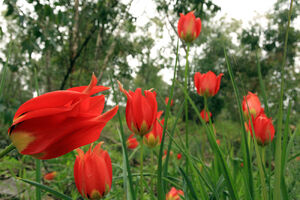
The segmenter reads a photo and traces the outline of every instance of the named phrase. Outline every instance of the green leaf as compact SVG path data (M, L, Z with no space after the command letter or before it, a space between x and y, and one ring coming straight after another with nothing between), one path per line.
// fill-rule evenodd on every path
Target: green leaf
M72 200L72 198L66 195L54 190L49 187L39 183L26 179L18 178L20 180L31 185L35 186L35 187L43 190L48 192L52 194L60 199L65 200Z

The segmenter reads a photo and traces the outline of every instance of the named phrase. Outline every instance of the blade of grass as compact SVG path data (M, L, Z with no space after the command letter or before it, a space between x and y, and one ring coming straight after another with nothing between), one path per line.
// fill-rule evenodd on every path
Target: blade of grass
M233 184L232 177L232 176L229 171L228 167L226 163L222 153L213 135L214 134L211 129L207 126L205 122L200 115L200 113L197 107L193 101L187 93L187 92L181 84L177 81L176 83L178 84L188 98L188 99L194 110L196 112L199 119L204 127L206 131L205 132L207 135L208 140L211 147L214 153L220 160L220 161L225 178L227 185L231 198L232 199L239 199L237 196L236 189Z
M269 115L269 108L268 106L266 93L265 86L262 76L261 71L261 67L258 55L258 53L256 50L256 57L257 63L258 73L260 88L262 92L263 98L266 114Z
M58 198L64 200L72 200L72 198L66 195L54 190L51 188L45 185L41 184L37 182L32 181L27 179L17 178L20 180L31 185L35 186L35 187L43 190L52 194Z
M7 67L10 57L12 49L12 45L10 44L9 43L8 52L6 55L6 61L1 71L2 76L1 77L0 93L2 96L2 92L4 85L4 83L6 79Z
M282 155L281 148L282 127L283 107L284 84L284 67L286 63L287 46L288 38L288 34L290 25L291 17L292 12L293 0L290 1L290 6L288 16L288 22L286 30L284 47L283 58L281 68L281 75L280 94L279 107L278 116L277 133L276 140L275 161L275 183L274 187L273 194L275 200L280 200L281 198L281 174L282 176L281 169L282 162L281 155Z
M286 152L288 140L289 126L290 119L291 107L291 102L289 102L289 103L286 120L285 123L284 133L283 138L282 149L282 153L281 170L281 191L283 198L283 199L287 200L289 199L288 194L287 187L285 181L284 173L287 159L286 158L287 155Z
M121 136L122 140L121 142L122 144L122 150L123 148L125 158L127 174L128 174L128 178L130 191L131 196L133 200L137 199L136 198L135 193L133 186L132 176L129 163L128 156L127 148L126 144L126 140L122 123L121 115L119 109L117 113L120 127ZM116 94L116 93L112 79L112 75L110 75L110 79L113 91L114 100L117 105L119 104Z
M162 159L164 144L166 128L167 126L170 109L171 103L172 98L173 100L173 96L174 88L175 84L176 72L178 61L178 53L179 39L177 42L176 55L176 57L174 71L172 83L171 91L170 91L168 104L166 108L165 116L165 120L163 128L162 138L160 146L158 160L157 179L157 180L158 200L164 200L165 198L165 192L163 187L162 170Z
M188 177L182 168L179 167L179 169L185 180L192 196L195 200L196 200L200 199L198 198L194 188L193 185Z
M249 186L250 195L249 199L255 199L254 185L253 180L252 167L252 163L247 140L247 134L245 130L245 126L244 123L245 119L244 119L241 101L241 97L238 89L234 79L232 69L227 56L226 50L224 48L224 53L226 61L228 71L231 81L234 91L239 110L240 115L240 119L242 128L242 147L245 147L241 150L243 150L244 161L246 173L248 177L248 183L244 184ZM249 194L247 191L246 194Z

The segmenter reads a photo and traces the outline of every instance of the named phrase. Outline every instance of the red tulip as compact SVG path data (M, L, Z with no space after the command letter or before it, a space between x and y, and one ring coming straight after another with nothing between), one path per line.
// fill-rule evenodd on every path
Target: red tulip
M194 14L194 11L192 11L185 15L181 13L180 14L180 18L178 24L178 34L181 39L188 43L192 42L199 36L201 29L201 22L200 18L196 18Z
M272 123L272 119L267 117L264 113L262 113L255 118L255 120L252 116L253 127L255 132L256 139L258 144L263 146L268 144L269 142L273 140L275 132L275 131L274 127ZM253 137L252 126L251 127L251 122L249 119L249 124L248 126L252 137Z
M264 112L264 110L261 106L260 100L259 99L257 95L250 92L248 92L248 94L245 98L245 95L242 103L242 107L244 115L247 118L245 119L249 119L250 115L249 117L248 107L249 108L250 114L253 115L254 118L262 112Z
M216 142L220 147L221 142L218 138L216 141Z
M135 92L129 90L129 93L125 90L120 82L118 82L120 90L121 91L127 96L126 115L126 119L128 127L131 131L138 135L143 136L149 132L151 130L154 123L156 119L157 112L157 108L156 93L149 90L145 90L144 92L145 96L142 95L142 91L141 88L137 88Z
M209 122L209 118L207 112L206 113L205 109L203 109L200 114L202 119L206 122ZM210 118L212 116L211 112L209 112Z
M177 159L179 160L183 157L182 156L179 152L177 155Z
M165 100L165 104L168 105L169 99L169 97L166 97ZM173 106L173 100L171 100L170 106Z
M92 151L92 144L86 154L80 149L76 149L78 154L75 161L74 168L74 176L75 182L77 189L83 198L94 199L99 199L106 195L110 190L112 182L112 166L110 157L107 151L103 150L101 147L102 142L97 144Z
M179 200L182 198L180 197L184 195L184 194L182 190L178 190L174 187L172 187L170 191L166 194L166 200Z
M143 142L150 148L152 148L161 143L162 135L163 131L163 127L162 128L161 124L163 125L164 123L164 119L162 120L160 120L161 114L162 116L163 111L159 111L158 113L157 111L157 117L155 122L154 123L152 130L147 134L143 137Z
M133 138L134 134L131 134L128 139L126 143L128 148L131 149L135 149L139 144L139 143L136 138Z
M10 138L15 146L21 154L30 155L39 159L51 159L65 154L81 146L89 144L97 140L102 130L106 124L117 112L118 106L107 112L101 115L105 102L104 95L91 97L90 96L110 88L102 86L96 86L97 80L93 74L90 85L71 88L67 90L50 92L34 98L24 103L17 111L13 119L13 123L8 131Z
M44 178L44 180L50 181L54 179L56 177L57 173L58 172L55 171L45 174L43 178Z
M201 72L196 72L194 76L194 83L197 90L197 92L200 96L204 96L210 97L216 95L219 90L220 86L221 77L223 76L223 73L222 73L217 76L213 72L209 71L207 73L203 74L199 73Z

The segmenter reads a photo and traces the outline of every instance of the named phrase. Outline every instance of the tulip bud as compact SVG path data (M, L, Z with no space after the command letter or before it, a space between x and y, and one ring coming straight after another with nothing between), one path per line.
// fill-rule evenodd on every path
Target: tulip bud
M118 82L121 93L122 92L127 96L126 113L126 121L129 129L133 132L138 135L143 136L149 132L151 130L156 118L157 110L157 108L156 93L151 91L152 90L145 90L144 92L145 96L142 95L142 91L141 88L137 88L135 92L129 90L129 93L125 90L120 82Z
M182 190L178 190L174 187L172 187L170 191L166 194L166 200L179 200L182 198L180 197L184 195L184 194Z
M179 152L177 155L177 159L179 160L183 157L182 156Z
M200 114L201 118L207 123L209 122L209 118L207 112L206 113L205 109L203 109ZM212 116L211 112L209 112L210 118Z
M77 149L78 154L75 161L74 168L74 177L76 186L83 198L93 199L99 199L105 196L110 190L112 182L112 167L111 160L109 155L106 150L101 149L101 145L104 142L98 143L92 151L92 144L86 154L80 149Z
M134 134L131 134L128 139L126 143L128 148L131 149L135 149L139 144L139 143L136 138L133 138Z
M97 79L93 74L90 85L71 88L67 90L63 90L51 92L41 95L30 100L21 105L15 114L12 124L8 131L10 139L20 153L26 155L30 155L39 159L49 159L58 157L84 145L90 144L98 139L102 130L106 124L117 113L118 105L106 113L102 113L104 107L105 101L104 95L90 97L102 91L110 89L103 86L97 86Z
M169 99L169 97L166 97L165 100L165 104L168 105ZM173 106L173 100L171 98L170 106Z
M163 125L164 124L164 120L160 120L160 116L162 115L163 111L159 111L158 113L157 111L157 117L155 122L154 123L152 130L147 134L143 137L143 142L150 148L152 148L160 144L162 136L163 128L161 125L161 124Z
M271 141L272 141L274 137L275 131L274 127L272 123L272 119L267 117L264 113L262 113L255 118L255 120L252 116L253 127L255 132L255 136L258 144L262 146L266 145ZM252 138L253 136L253 132L251 124L251 122L249 119L249 127L248 125Z
M219 90L220 86L220 82L223 75L223 73L222 73L217 76L212 72L210 71L202 75L200 72L196 72L194 76L194 83L197 90L197 93L201 96L205 96L210 97L216 95Z
M44 180L50 181L54 179L56 177L57 173L58 172L55 171L45 174L43 178L44 178Z
M246 119L249 119L250 115L249 114L248 109L249 107L250 114L255 118L262 112L263 114L264 110L261 106L260 100L259 99L257 95L250 92L248 92L248 94L245 98L245 95L242 103L242 107L244 115Z
M180 14L180 18L178 24L178 36L183 40L188 43L193 42L199 35L201 31L201 22L200 18L196 18L194 14L194 11L192 11L185 15L181 13Z

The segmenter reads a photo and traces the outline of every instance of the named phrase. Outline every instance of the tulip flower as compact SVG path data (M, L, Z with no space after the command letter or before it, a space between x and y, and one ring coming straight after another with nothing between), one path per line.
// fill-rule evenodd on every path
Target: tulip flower
M203 109L200 114L201 117L205 122L209 122L209 118L207 112L206 113L205 109ZM212 116L211 112L209 112L210 118Z
M24 103L17 111L13 119L13 123L8 131L10 139L20 153L26 155L30 155L39 159L51 159L65 154L81 146L89 144L97 140L102 130L106 124L117 112L118 106L103 114L101 114L103 110L105 102L104 95L91 97L91 95L110 89L108 87L100 86L96 86L97 80L93 74L90 85L71 88L67 90L50 92L34 98Z
M166 194L166 200L179 200L182 198L180 197L184 195L184 194L182 190L178 190L174 187L172 187L170 191Z
M131 134L128 139L126 143L128 148L131 149L135 149L139 144L139 143L136 138L133 138L134 134Z
M44 180L50 181L54 179L56 177L57 173L58 172L55 171L45 174L43 178L44 178Z
M248 94L245 98L245 95L242 103L242 107L244 115L246 119L249 119L250 115L249 114L248 109L249 107L250 114L253 115L254 118L262 112L264 112L264 110L261 106L260 100L259 99L257 95L250 92L248 92Z
M274 125L273 127L272 119L267 117L264 113L262 113L255 118L255 120L252 116L252 121L256 139L258 144L263 146L268 144L269 142L273 140L275 132ZM248 125L252 138L253 136L253 132L251 124L251 122L249 119L249 125Z
M221 77L223 76L223 73L222 73L217 76L213 72L209 71L209 72L202 74L200 72L196 72L194 76L194 83L197 90L197 93L201 96L205 96L210 97L216 95L219 90L220 86Z
M220 147L221 142L218 138L216 141L216 142Z
M165 100L165 104L168 105L169 99L169 97L166 97ZM171 106L173 106L173 100L171 99L170 107Z
M177 159L180 160L182 157L181 153L178 153L177 155Z
M129 93L125 90L120 82L118 82L121 93L122 92L127 96L126 113L126 121L129 129L133 132L138 135L143 136L149 132L150 132L153 126L156 119L157 113L157 108L156 93L151 91L152 90L145 90L144 92L145 96L142 95L142 91L141 88L136 89L135 92L129 90Z
M77 189L83 198L94 199L99 199L103 197L110 191L112 182L112 166L110 157L107 151L103 150L101 147L103 142L97 144L92 151L92 144L86 154L80 149L76 149L78 154L75 161L74 168L74 176L75 182Z
M196 18L194 14L194 11L192 11L185 15L181 13L180 14L180 18L178 24L178 36L183 40L188 43L193 42L199 35L201 31L201 22L200 18Z
M157 111L157 117L155 122L154 123L152 130L147 134L143 137L143 142L150 148L152 148L161 143L162 135L163 131L163 127L162 128L161 124L163 125L164 123L164 119L162 120L160 120L161 114L162 116L163 111L159 111L158 113Z

